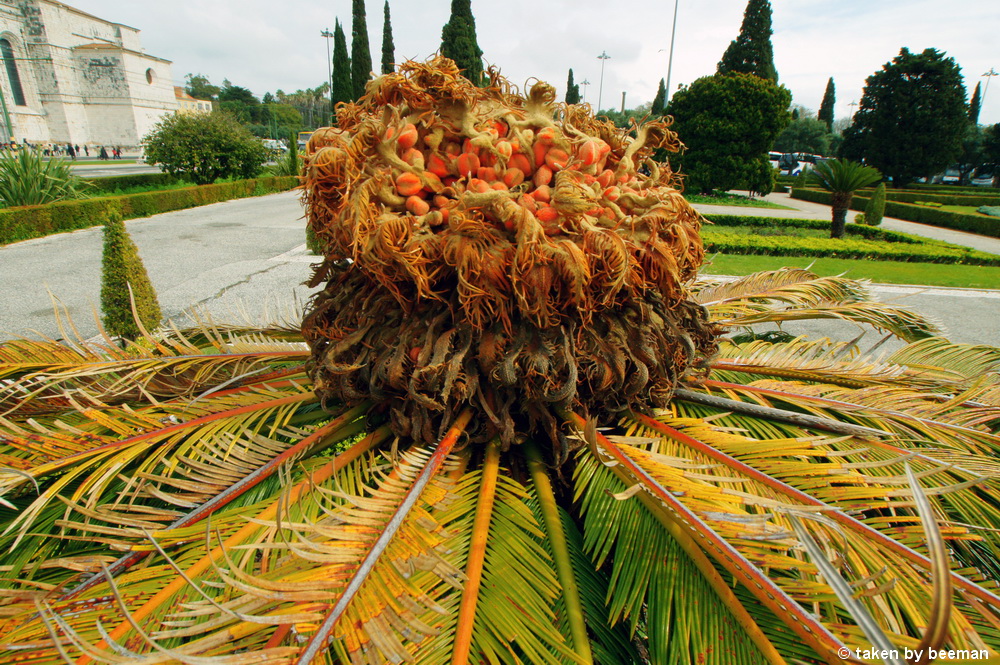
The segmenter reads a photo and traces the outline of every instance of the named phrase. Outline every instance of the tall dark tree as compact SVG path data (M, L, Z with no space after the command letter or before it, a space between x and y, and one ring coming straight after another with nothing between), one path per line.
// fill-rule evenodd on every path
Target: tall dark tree
M450 18L443 28L441 52L444 56L454 60L466 78L476 84L482 83L482 51L479 47L476 34L475 20L471 10L471 0L452 0Z
M737 72L751 74L776 82L778 77L774 62L773 49L771 41L772 29L772 12L769 0L749 0L738 37L729 45L718 65L718 73Z
M671 166L680 165L679 171L687 176L687 188L694 192L726 191L730 189L753 186L759 192L760 178L768 166L768 153L779 133L788 122L791 94L786 88L766 79L748 74L732 73L703 77L673 95L666 110L675 120L673 127L686 147L684 154L671 160Z
M193 97L204 100L214 100L220 91L220 87L212 84L206 76L202 74L194 74L188 73L185 77L186 82L185 91Z
M940 172L953 163L962 150L962 140L969 122L965 88L960 69L954 60L931 47L918 54L903 48L898 56L867 78L859 108L854 117L854 122L845 132L839 155L853 159L862 159L892 179L893 187L901 187L917 177Z
M973 125L978 125L978 122L981 109L981 96L980 83L977 81L972 98L969 105L969 112L968 117Z
M384 19L382 43L382 49L381 70L382 74L388 74L393 73L395 64L394 45L388 0L385 1L384 8Z
M352 74L351 61L347 51L346 39L341 25L337 19L335 26L334 39L333 68L332 73L333 80L331 94L331 101L334 106L340 102L348 102L353 100Z
M832 76L828 81L824 95L818 113L818 119L826 124L828 132L832 132L834 119L835 95L835 86Z
M372 66L364 0L352 0L352 30L351 63L352 99L359 99L364 93L365 86L371 78Z
M651 106L651 112L654 116L663 115L665 109L666 91L664 79L661 78L659 82L659 86Z
M567 104L579 104L581 99L579 85L575 84L573 70L569 69L565 100Z

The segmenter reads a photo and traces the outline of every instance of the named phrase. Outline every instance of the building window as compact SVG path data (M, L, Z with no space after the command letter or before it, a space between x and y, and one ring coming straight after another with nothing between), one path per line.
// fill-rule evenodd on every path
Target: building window
M150 68L148 68L145 73L145 76L148 84L152 84L155 79L155 75L154 71Z
M18 106L26 106L26 103L11 44L7 39L0 39L0 54L3 58L7 73L15 105Z

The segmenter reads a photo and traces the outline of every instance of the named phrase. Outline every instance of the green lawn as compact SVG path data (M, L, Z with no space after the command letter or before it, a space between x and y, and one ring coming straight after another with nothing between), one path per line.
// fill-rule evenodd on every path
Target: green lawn
M690 203L717 205L750 207L776 209L794 209L788 207L773 203L760 199L752 199L746 196L735 194L717 192L710 196L694 194L686 194L685 199Z
M716 255L708 256L701 272L709 274L741 275L784 267L809 267L814 272L823 276L844 274L848 277L882 283L971 288L1000 289L1000 266L971 266L948 264L853 260L822 258L742 255Z

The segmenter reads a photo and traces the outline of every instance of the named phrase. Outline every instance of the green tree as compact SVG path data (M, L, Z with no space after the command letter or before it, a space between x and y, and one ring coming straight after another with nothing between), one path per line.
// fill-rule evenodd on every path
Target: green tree
M241 122L245 123L258 122L262 121L262 112L260 100L247 88L234 85L228 80L224 80L223 86L220 90L217 97L220 108L234 116Z
M450 18L443 28L442 35L441 54L453 60L467 79L478 85L482 80L482 57L483 53L478 44L475 21L471 8L471 0L452 0Z
M1000 186L1000 123L984 128L982 147L982 167L985 172L992 172L993 176L993 187Z
M801 117L791 121L780 133L774 142L773 149L780 152L786 153L801 152L822 155L830 154L830 144L831 136L824 122L813 118Z
M579 104L581 99L579 85L575 84L573 70L569 69L567 84L567 89L565 97L565 102L568 104Z
M977 81L974 92L969 104L969 109L968 116L972 124L978 125L979 117L981 109L981 96L980 83Z
M267 158L267 152L263 144L235 119L224 111L205 114L174 114L164 117L142 141L147 161L160 166L167 172L200 184L209 184L220 178L252 178L258 174Z
M352 68L344 33L340 23L337 19L335 23L331 102L334 109L339 102L349 102L354 100L352 82ZM331 122L335 122L335 116Z
M960 184L968 185L974 173L983 166L984 154L983 150L985 134L985 129L969 121L967 124L962 140L961 151L956 162L960 177Z
M739 187L747 187L761 172L761 164L768 161L767 155L779 133L789 121L790 91L772 81L751 74L733 73L702 77L672 96L666 113L674 117L674 129L686 146L685 154L670 161L682 165L681 171L687 176L687 187L697 192L724 191Z
M207 77L201 74L194 74L188 73L185 77L186 82L185 91L194 98L205 100L215 100L221 89L219 86L212 85Z
M382 74L389 74L394 72L395 64L394 45L388 0L386 0L384 6L384 19L382 43L382 47L381 70Z
M140 324L148 332L154 331L159 325L162 315L156 294L134 242L128 233L124 223L119 216L114 216L104 224L100 299L103 325L108 334L130 340L134 340L141 336Z
M366 18L365 0L352 0L352 26L351 65L352 99L356 100L363 96L366 85L371 78L372 64Z
M879 183L873 194L869 199L864 210L864 221L866 225L873 226L879 226L883 220L886 200L886 190L884 181Z
M833 128L835 108L835 89L834 80L831 76L828 81L818 113L818 119L824 123L827 128L827 132L832 132Z
M749 0L744 15L739 35L728 47L718 65L717 73L740 73L751 74L776 82L778 77L774 62L772 40L772 10L769 0Z
M940 172L953 163L960 154L968 120L965 89L959 67L953 59L930 47L917 55L904 47L898 56L867 78L863 95L853 123L845 132L839 155L847 158L865 161L892 179L892 186L896 188L904 186L916 177Z
M845 230L846 216L855 191L880 181L883 175L875 168L844 159L836 159L818 163L809 173L809 179L819 184L825 189L831 192L832 220L831 229L831 238L842 238Z
M659 82L658 88L651 106L651 113L655 116L663 115L665 111L665 104L666 96L665 81L661 78Z

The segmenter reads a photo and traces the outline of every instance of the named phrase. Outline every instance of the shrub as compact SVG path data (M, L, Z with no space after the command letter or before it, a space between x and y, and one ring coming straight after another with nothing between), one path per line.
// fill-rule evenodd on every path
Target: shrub
M854 224L861 225L865 224L865 213L857 213L854 218Z
M990 216L996 217L1000 217L1000 206L982 206L977 209L977 213L984 214Z
M7 153L0 157L0 205L10 207L37 205L63 200L78 198L88 185L74 174L66 161L47 158L32 150L23 149L14 154Z
M104 241L102 259L101 299L102 319L105 329L109 334L133 340L141 335L139 322L148 332L158 326L162 315L156 295L135 244L129 235L120 216L114 215L106 222L104 228ZM133 301L136 310L133 314Z
M863 217L863 223L872 226L877 226L881 224L884 215L886 198L886 190L884 182L880 182L866 205Z
M221 112L204 114L175 114L167 116L154 126L153 130L142 140L148 162L160 165L167 173L188 179L197 184L210 184L221 178L253 178L259 173L267 159L267 149L246 128L229 115Z
M979 215L956 213L910 204L886 201L886 214L894 218L946 228L950 228L993 237L1000 237L1000 223L990 218ZM818 190L793 188L792 198L826 204L830 204L830 193ZM854 196L850 208L861 211L868 200L866 198Z
M85 180L91 186L87 194L98 195L136 187L149 186L167 186L182 182L177 176L166 173L145 173L141 174L102 177Z

